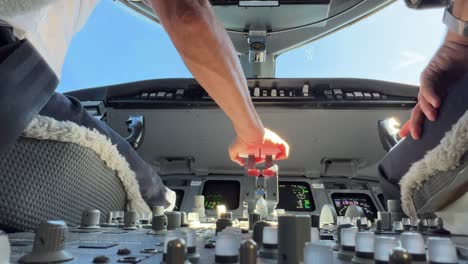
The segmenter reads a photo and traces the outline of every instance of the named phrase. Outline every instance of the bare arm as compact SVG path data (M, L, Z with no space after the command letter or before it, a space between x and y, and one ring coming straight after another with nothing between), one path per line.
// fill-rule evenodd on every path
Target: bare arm
M453 8L452 12L454 16L464 21L468 21L468 1L464 0L454 0L453 4Z
M262 140L264 135L264 127L254 108L249 94L246 80L241 68L236 52L225 30L215 16L208 0L151 0L152 6L181 56L187 66L197 80L230 118L237 134L244 142L255 144Z
M431 121L437 120L438 110L445 96L449 93L449 89L461 78L468 73L468 38L449 30L442 45L429 64L423 72L421 76L421 84L418 97L418 103L413 110L410 120L404 125L400 132L400 136L404 137L410 134L415 139L419 139L422 135L422 126L425 118ZM459 19L464 21L468 21L468 1L464 0L454 0L452 4L452 14Z

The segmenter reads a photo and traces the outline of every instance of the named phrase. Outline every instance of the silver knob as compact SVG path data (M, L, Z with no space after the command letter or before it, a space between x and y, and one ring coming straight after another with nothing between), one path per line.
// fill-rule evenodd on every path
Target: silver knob
M453 243L449 238L435 237L429 237L428 240L428 262L433 263L459 263L456 249Z
M164 207L162 206L153 206L152 213L153 211L153 216L159 215L163 215L164 213Z
M321 244L317 242L308 242L305 244L304 253L304 264L316 264L333 263L334 261L334 254L333 249L329 245Z
M397 241L394 237L376 236L375 239L375 246L374 259L377 261L388 262L389 260L390 255L395 247L398 245Z
M425 261L426 259L426 255L425 244L423 236L419 233L415 232L405 232L401 234L401 244L403 248L407 250L407 251L412 257L413 261Z
M22 257L19 261L23 263L48 263L63 262L68 261L74 258L67 252L64 249L66 238L68 232L68 228L66 224L62 221L48 221L42 223L37 229L35 233L33 248L32 252Z
M181 227L181 213L179 212L171 211L163 213L167 216L168 221L167 224L167 229L169 230L173 230Z
M9 264L11 251L9 242L8 237L3 231L0 231L0 264Z
M138 213L135 211L127 211L124 216L124 225L123 229L128 230L133 230L138 229L138 225L137 227L138 221Z
M82 213L81 224L79 228L82 229L97 229L102 228L99 226L100 216L100 211L95 209L84 209Z
M166 233L167 231L167 216L165 215L154 215L152 221L152 230L148 233L151 234L158 235L162 235Z
M372 260L374 256L374 245L375 237L374 233L369 231L364 231L366 232L358 232L356 235L355 258L355 262L359 263L358 259L367 259Z

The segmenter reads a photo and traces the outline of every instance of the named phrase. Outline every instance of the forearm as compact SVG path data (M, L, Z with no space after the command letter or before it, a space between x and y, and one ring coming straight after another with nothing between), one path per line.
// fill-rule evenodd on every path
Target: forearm
M247 83L238 59L237 54L226 32L214 14L208 0L152 0L152 6L181 56L187 66L197 80L230 118L238 135L246 141L256 141L263 137L264 129L252 103L248 90Z
M464 0L454 0L452 6L453 4L452 11L453 15L459 19L464 21L468 21L468 1Z
M451 13L457 18L464 21L468 21L468 1L464 0L454 0L452 4L452 6ZM448 30L446 38L446 41L450 42L464 45L468 45L468 38L461 35L456 32L452 32L451 30Z

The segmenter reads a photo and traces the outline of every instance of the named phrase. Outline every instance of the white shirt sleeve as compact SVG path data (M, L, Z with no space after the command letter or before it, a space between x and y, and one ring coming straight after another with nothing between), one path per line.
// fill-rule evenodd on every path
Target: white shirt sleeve
M15 7L11 13L0 13L0 18L12 25L16 36L21 39L27 38L45 59L60 79L63 64L69 46L73 37L84 25L97 4L99 0L38 0L44 4L26 7L21 10ZM25 5L36 0L0 0L0 5L3 1L8 4L18 1Z

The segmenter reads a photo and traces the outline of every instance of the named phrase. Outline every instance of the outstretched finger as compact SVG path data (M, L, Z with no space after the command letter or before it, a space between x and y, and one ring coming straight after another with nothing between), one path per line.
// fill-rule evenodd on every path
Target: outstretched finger
M403 126L400 130L399 132L399 136L400 138L404 138L408 136L410 134L411 124L410 120L408 120Z
M411 116L410 123L411 131L411 135L413 139L417 140L421 137L422 131L422 126L424 119L424 115L421 109L419 103L413 110Z
M280 144L279 146L280 152L276 155L275 159L277 160L286 159L289 155L289 146L288 146L285 144Z
M245 164L245 159L240 157L237 155L236 157L232 158L232 160L241 166L244 166Z
M434 108L436 108L436 109L440 107L441 101L440 96L437 94L436 89L436 84L433 78L435 78L428 75L431 73L424 72L421 78L421 87L419 93L421 97L425 98L430 105Z
M424 96L420 96L419 99L418 103L422 111L427 118L431 121L435 121L437 118L437 109L432 106L427 100Z

